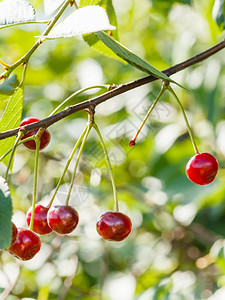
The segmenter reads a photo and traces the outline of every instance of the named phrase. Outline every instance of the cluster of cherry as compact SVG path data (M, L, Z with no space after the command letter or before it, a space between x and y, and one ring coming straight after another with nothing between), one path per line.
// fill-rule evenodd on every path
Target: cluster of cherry
M68 205L59 205L51 207L49 206L45 207L39 204L29 209L26 217L27 223L32 230L23 228L17 228L13 222L12 227L12 239L10 248L8 250L11 254L22 260L28 260L34 257L41 247L41 242L38 234L41 235L49 234L53 231L59 234L69 234L76 228L79 221L79 217L77 211L72 207ZM115 241L122 241L131 233L132 225L130 218L126 215L118 211L107 211L102 213L97 221L96 228L99 235L106 240ZM186 173L189 179L196 184L203 185L209 184L214 180L218 170L218 163L215 157L208 153L197 153L188 161L186 168ZM40 139L40 150L44 149L49 144L50 138L50 134L48 130L44 130ZM24 141L24 145L31 150L36 150L36 142L32 139ZM33 118L27 118L20 124L22 126L39 121L39 119ZM21 139L22 140L35 135L39 130L34 130L24 135ZM135 146L135 140L131 140L130 146Z
M41 247L41 243L39 235L45 235L50 233L53 231L59 234L69 234L77 227L79 220L78 212L70 205L59 205L51 207L46 207L36 203L34 210L33 222L32 219L33 206L28 211L26 217L27 224L32 230L24 228L17 228L13 222L12 225L12 237L11 244L8 250L10 253L19 259L24 260L28 260L34 257L39 251ZM98 234L106 240L115 241L121 241L127 237L131 232L132 224L130 218L126 215L117 211L106 211L100 215L97 221L96 227ZM44 149L49 144L51 136L48 130L46 130L41 134L40 145L40 150ZM32 139L24 142L24 145L31 150L36 150L36 142ZM39 119L33 118L27 118L19 125L22 126L39 121ZM21 139L22 140L35 135L39 130L34 130L24 135Z

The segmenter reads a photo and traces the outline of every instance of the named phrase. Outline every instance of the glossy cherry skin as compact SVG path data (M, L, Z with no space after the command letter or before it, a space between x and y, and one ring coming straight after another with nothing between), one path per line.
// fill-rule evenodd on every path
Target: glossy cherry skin
M45 130L42 134L40 141L40 150L46 148L50 141L51 137L51 136L48 130ZM28 117L30 118L26 118L21 122L20 127L33 123L39 121L39 119L32 117ZM22 143L28 148L32 150L36 150L36 144L34 140L32 140ZM34 130L25 134L21 139L22 140L31 136L35 135L38 131L38 129L37 129L35 130Z
M212 155L208 153L199 153L201 154L197 154L191 158L188 162L186 166L186 173L188 178L193 182L200 185L205 185L210 183L214 180L218 170L218 163L215 157Z
M15 242L16 238L17 238L18 232L16 225L12 222L12 232L11 245Z
M52 230L49 226L47 220L47 215L49 208L43 206L39 204L40 205L35 205L34 220L33 227L33 231L41 235L44 235L49 233L53 231ZM26 216L26 220L29 227L30 224L32 211L32 206L28 211Z
M66 205L56 205L58 206L51 207L48 212L47 216L48 224L52 230L60 234L67 234L72 232L76 227L79 221L79 217L78 213L73 207Z
M113 241L121 241L125 239L130 233L132 228L132 224L130 218L126 215L120 212L114 211L106 211L100 215L97 221L96 228L99 235L106 240Z
M18 233L17 237L15 241L8 250L10 253L19 259L24 261L32 259L39 251L41 247L41 242L39 236L31 230L23 228L18 228Z

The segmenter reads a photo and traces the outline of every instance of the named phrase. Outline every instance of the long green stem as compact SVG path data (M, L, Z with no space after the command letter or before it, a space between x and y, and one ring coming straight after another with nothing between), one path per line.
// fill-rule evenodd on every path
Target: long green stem
M157 97L154 101L147 113L145 117L144 118L144 119L135 136L132 141L133 141L134 144L136 140L143 127L147 120L149 116L153 110L159 100L167 88L166 85L163 85L160 92Z
M32 137L29 137L17 143L17 147L27 141L35 139L34 138L34 136L30 136ZM11 148L0 157L0 161L1 161L13 150L14 146Z
M187 127L188 131L192 144L194 148L195 153L197 154L199 153L196 143L194 139L194 136L189 123L185 112L183 107L178 97L174 91L171 87L172 86L168 85L167 88L175 98L181 110Z
M76 176L76 174L80 158L86 141L91 129L93 125L93 124L89 122L87 130L84 137L78 153L74 169L73 174L71 180L70 186L67 197L66 201L66 205L68 205L74 183Z
M15 142L13 148L12 146L12 151L8 162L5 178L5 180L8 181L8 176L10 168L15 152L21 137L23 134L23 132L21 131L19 131Z
M52 207L51 206L57 193L62 182L66 172L75 153L83 138L88 129L88 127L89 125L87 124L84 130L79 138L76 143L72 151L68 160L61 176L59 180L54 193L51 199L49 205L48 203L48 207Z
M34 182L33 193L32 210L30 224L30 230L33 230L34 218L35 207L37 195L37 186L38 168L39 155L40 145L40 139L41 135L36 134L38 135L35 138L36 147L35 154L35 158L34 175Z
M108 165L109 170L112 184L113 191L115 204L116 206L116 211L119 211L119 207L118 202L117 193L115 181L111 164L106 147L103 139L96 123L94 123L93 126L98 136L103 149L106 161Z
M91 89L98 88L103 88L108 89L109 87L109 85L96 85L92 86L85 88L79 90L74 93L66 99L57 107L55 109L49 116L51 116L58 112L58 111L70 101L74 99L75 97L84 92Z

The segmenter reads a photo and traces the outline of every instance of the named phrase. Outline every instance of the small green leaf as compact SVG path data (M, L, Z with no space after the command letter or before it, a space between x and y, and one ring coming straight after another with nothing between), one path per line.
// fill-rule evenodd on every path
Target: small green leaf
M102 31L101 32L97 32L95 33L98 38L103 41L104 44L108 47L117 55L121 58L128 62L131 65L158 78L174 83L182 87L182 86L171 79L166 75L158 70L148 63L136 55L127 48L120 43L118 42Z
M15 128L19 127L21 119L23 103L24 92L23 87L18 87L14 92L12 96L9 99L6 107L1 119L0 120L0 132L1 132ZM16 138L17 137L12 137L2 140L0 140L0 156L1 156L10 149L14 145ZM9 156L8 156L4 158L3 163L7 165L7 164L9 160Z
M113 30L116 28L110 24L106 11L102 7L98 6L85 6L87 7L80 8L67 17L67 18L57 25L52 30L45 39L51 39L71 37L99 31L100 30Z
M31 21L35 20L35 13L34 9L30 3L24 0L3 0L0 4L0 25L4 26L7 25L24 22Z
M213 17L213 18L217 24L222 30L225 29L225 0L215 0L212 13Z
M11 221L12 213L12 203L9 191L8 186L5 182L4 178L0 176L0 249L4 249L9 247L11 243L12 229Z

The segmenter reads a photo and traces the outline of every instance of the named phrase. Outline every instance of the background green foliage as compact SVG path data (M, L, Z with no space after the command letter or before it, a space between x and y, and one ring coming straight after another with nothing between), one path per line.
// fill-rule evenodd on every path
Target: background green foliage
M5 251L1 253L0 288L2 292L8 285L7 277L12 281L20 274L16 284L7 299L11 300L27 298L36 299L131 300L168 299L172 300L191 299L218 299L225 283L224 237L225 233L225 169L225 127L224 50L207 60L173 76L175 80L191 90L191 93L174 86L188 115L201 152L212 152L219 161L220 169L216 180L208 186L195 186L185 176L185 165L194 152L182 116L174 100L166 93L156 108L144 129L136 147L129 148L128 143L135 133L145 113L160 89L160 82L156 82L121 95L98 106L96 110L96 120L106 141L115 172L121 211L129 215L133 223L133 230L129 238L120 243L105 242L98 237L95 231L95 225L98 215L105 210L113 208L112 192L108 173L96 135L91 134L85 147L80 166L73 202L80 215L80 224L73 234L66 237L52 234L42 238L42 250L32 261L20 264ZM212 17L213 0L174 1L124 0L122 6L120 0L113 1L116 14L120 41L135 53L160 70L182 61L210 47L221 39L221 32ZM23 117L31 116L44 118L62 101L76 90L96 83L121 84L146 75L129 65L102 55L79 38L45 42L34 54L29 63L25 85ZM41 153L38 186L38 199L47 203L75 142L84 128L87 116L85 112L80 112L49 127L53 138L48 148ZM34 153L20 146L15 157L14 171L10 178L10 188L14 211L14 220L17 226L25 226L25 214L31 204L32 194ZM45 25L28 25L0 30L0 57L4 62L13 63L31 48L35 40L34 36L40 35ZM0 87L0 106L3 113L7 100L22 75L22 66L15 70L18 80L14 76ZM37 11L37 19L44 18L42 0L30 1ZM77 98L77 103L97 95L98 91L94 94L83 94ZM71 175L72 166L63 186L65 192ZM65 198L62 190L58 202L62 203ZM2 163L0 172L4 177L5 167Z

